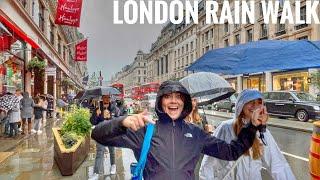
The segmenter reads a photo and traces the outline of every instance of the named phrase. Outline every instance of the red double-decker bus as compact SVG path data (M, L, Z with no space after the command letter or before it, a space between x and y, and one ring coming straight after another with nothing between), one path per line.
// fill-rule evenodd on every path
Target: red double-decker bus
M119 99L124 99L124 85L120 83L115 83L111 85L113 87L119 90L120 92L120 93L117 97L121 98Z
M157 93L159 89L160 85L160 84L156 82L152 82L150 83L144 84L140 86L136 86L132 88L132 93L131 98L137 100L141 100L144 96L144 95L152 93Z

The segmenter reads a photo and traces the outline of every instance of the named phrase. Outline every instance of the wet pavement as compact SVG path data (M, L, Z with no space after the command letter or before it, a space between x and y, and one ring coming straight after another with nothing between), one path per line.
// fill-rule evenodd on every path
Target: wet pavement
M62 176L57 166L54 161L53 136L51 129L53 127L59 126L63 121L56 121L49 119L47 125L43 130L43 133L39 135L34 134L23 137L22 136L16 139L9 138L0 140L2 150L14 153L0 164L0 179L3 180L29 180L48 179L52 180L59 179L77 179L82 180L87 179L92 176L95 156L95 142L91 139L90 152L86 159L78 169L73 176ZM129 169L130 163L135 161L133 154L129 149L116 149L116 155L117 175L108 175L110 172L109 154L106 153L105 164L105 175L100 177L99 179L118 179L122 180L126 179L130 179ZM14 143L16 143L15 147L12 147Z

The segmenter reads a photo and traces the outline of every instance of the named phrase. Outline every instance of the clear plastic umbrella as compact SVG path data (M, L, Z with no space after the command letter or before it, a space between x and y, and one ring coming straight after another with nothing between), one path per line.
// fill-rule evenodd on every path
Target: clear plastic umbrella
M5 95L1 97L0 98L0 109L5 111L7 112L17 105L18 103L19 105L19 101L20 101L18 97L14 95L8 94Z
M209 72L200 72L192 74L191 74L187 76L180 80L180 81L184 87L188 90L192 97L196 97L198 100L198 104L201 105L207 105L220 100L230 97L235 91L229 83L222 77L217 74Z

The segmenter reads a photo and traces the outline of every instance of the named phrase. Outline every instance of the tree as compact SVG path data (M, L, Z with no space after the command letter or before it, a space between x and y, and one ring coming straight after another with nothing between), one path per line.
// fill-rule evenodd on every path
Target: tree
M317 72L311 73L311 85L315 86L319 91L320 89L320 73L318 70Z

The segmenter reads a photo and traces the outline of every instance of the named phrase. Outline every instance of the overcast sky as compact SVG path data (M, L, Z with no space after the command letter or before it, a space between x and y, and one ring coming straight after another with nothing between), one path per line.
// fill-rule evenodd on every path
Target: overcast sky
M90 74L102 70L103 74L105 80L110 80L111 76L120 71L122 67L132 62L138 50L140 49L145 52L149 52L151 45L156 39L160 33L161 29L163 25L113 25L113 0L83 0L80 29L80 30L88 39L88 69Z

